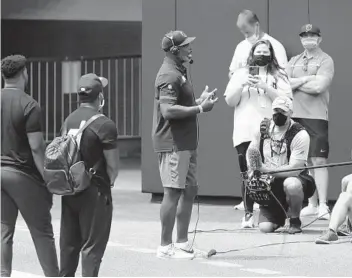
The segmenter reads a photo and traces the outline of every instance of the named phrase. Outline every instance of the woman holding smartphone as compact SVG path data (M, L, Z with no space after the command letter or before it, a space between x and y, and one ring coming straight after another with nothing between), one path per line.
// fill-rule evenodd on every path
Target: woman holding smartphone
M271 103L277 97L283 95L292 98L292 90L285 69L281 68L278 63L271 43L266 40L261 40L253 45L248 58L246 67L238 69L232 76L228 84L224 95L226 103L230 106L234 108L234 119L233 142L239 157L242 157L242 163L240 158L240 164L243 164L243 156L245 159L247 149L256 131L258 131L261 121L265 118L271 118L272 114ZM244 203L245 211L245 215L242 220L242 228L254 228L253 210L254 204L245 192L245 185L243 181L242 188L242 196ZM247 171L247 163L240 165L244 170Z

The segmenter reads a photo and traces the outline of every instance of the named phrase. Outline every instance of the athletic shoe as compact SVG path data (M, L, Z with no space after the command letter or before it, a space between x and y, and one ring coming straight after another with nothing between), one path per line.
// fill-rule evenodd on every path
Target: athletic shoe
M348 236L352 235L352 228L351 224L350 224L347 219L346 223L345 223L338 229L337 234L339 236Z
M307 206L301 210L300 216L303 217L311 216L315 216L318 215L319 210L317 209L319 208L310 204L307 205L309 206Z
M318 212L318 216L320 220L330 220L330 212L329 207L325 204L321 204L319 207Z
M242 201L241 203L235 206L234 207L235 210L240 210L244 211L245 210L244 206L244 202ZM259 210L259 205L256 203L254 203L254 205L253 209L255 210Z
M180 249L175 248L173 244L169 244L171 245L163 246L159 246L157 250L157 257L163 259L192 259L194 258L194 254L185 252L180 250Z
M254 218L252 213L246 213L244 217L242 219L241 228L254 228Z
M318 244L330 244L330 243L338 240L338 236L337 235L333 230L330 229L322 235L317 239L316 239L315 243Z
M294 234L303 232L302 231L301 226L301 222L299 218L290 218L290 225L288 231L289 234Z
M182 252L184 252L188 254L193 254L194 257L203 257L207 255L206 252L195 248L188 240L187 242L181 243L176 243L174 244L175 248L176 249Z

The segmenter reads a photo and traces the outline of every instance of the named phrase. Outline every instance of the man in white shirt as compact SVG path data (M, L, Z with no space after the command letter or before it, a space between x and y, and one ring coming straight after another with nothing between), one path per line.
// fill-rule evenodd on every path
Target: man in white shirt
M229 77L231 77L234 71L239 68L243 67L246 65L249 54L252 47L258 40L269 40L272 45L279 64L282 68L286 68L287 62L287 57L285 49L283 45L277 40L261 30L260 24L259 20L257 16L253 11L248 10L244 10L239 14L237 22L237 26L241 32L246 38L238 44L235 50L229 69Z
M229 79L237 69L245 67L252 47L258 40L267 40L271 43L273 48L279 65L285 70L287 63L287 58L285 49L281 43L261 30L259 20L257 16L253 11L248 10L244 10L239 14L237 22L237 26L243 35L244 35L245 39L238 44L235 50L229 70ZM239 205L235 206L235 209L245 210L243 200ZM255 205L254 208L258 210L258 205ZM253 206L252 204L248 204L246 205ZM251 211L253 208L249 208ZM246 146L248 147L249 143Z

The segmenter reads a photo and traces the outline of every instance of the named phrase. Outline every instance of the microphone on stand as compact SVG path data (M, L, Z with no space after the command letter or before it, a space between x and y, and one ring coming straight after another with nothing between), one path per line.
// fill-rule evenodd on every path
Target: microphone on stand
M247 150L248 164L250 169L253 170L253 174L255 178L260 178L261 173L259 169L261 169L262 165L261 154L259 150L254 148L250 148Z

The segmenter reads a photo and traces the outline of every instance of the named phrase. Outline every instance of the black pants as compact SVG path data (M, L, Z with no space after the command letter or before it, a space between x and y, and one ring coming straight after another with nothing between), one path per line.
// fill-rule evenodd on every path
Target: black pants
M24 173L15 169L8 167L2 167L1 170L1 276L10 276L12 271L13 244L13 240L18 212L19 210L28 227L36 249L37 255L45 276L57 277L59 273L57 255L56 251L50 211L52 206L52 196L43 185L31 177Z
M80 251L82 254L82 276L87 277L97 277L99 272L100 265L107 245L110 233L112 218L112 203L111 192L102 194L96 185L91 185L88 189L81 193L73 196L68 196L62 197L62 209L60 239L60 276L65 277L74 277L78 266Z
M245 212L248 213L253 213L254 202L253 201L246 193L246 189L244 180L242 183L242 197L244 202ZM246 160L246 154L248 148L250 144L250 142L245 142L235 147L238 153L239 156L241 153ZM247 172L247 161L246 161L245 169Z

